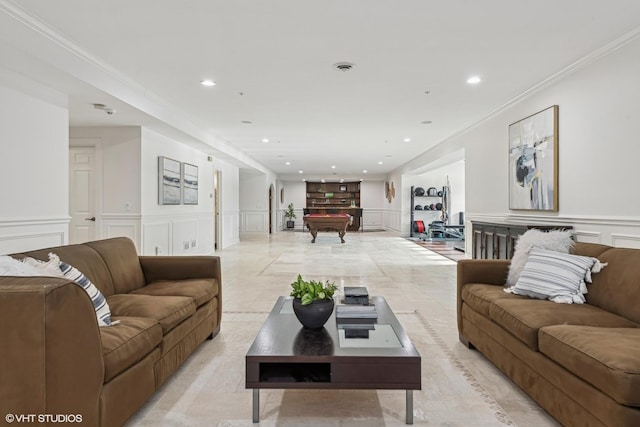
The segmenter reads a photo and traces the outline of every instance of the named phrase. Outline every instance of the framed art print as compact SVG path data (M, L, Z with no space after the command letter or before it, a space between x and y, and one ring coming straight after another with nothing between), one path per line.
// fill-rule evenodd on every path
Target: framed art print
M194 165L186 163L182 163L183 196L183 204L188 205L198 205L198 167Z
M161 205L179 205L181 202L181 167L180 162L169 158L160 156L158 159L158 170L159 186L158 203Z
M509 209L522 210L558 211L558 106L555 105L509 125Z

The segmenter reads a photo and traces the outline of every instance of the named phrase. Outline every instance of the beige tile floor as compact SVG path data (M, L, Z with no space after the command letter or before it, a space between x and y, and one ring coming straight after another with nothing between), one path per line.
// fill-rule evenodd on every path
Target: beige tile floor
M216 253L221 257L223 270L223 316L221 332L216 338L203 344L129 422L127 426L251 426L251 390L244 389L244 356L277 297L288 293L289 284L299 272L306 278L334 281L339 287L354 285L367 286L371 295L384 295L422 356L422 390L414 392L414 425L445 426L555 426L559 425L478 353L468 349L458 342L455 311L455 263L421 246L386 232L348 233L342 245L335 233L319 233L316 243L311 245L309 235L301 232L278 232L269 237L247 237L238 244ZM404 391L343 390L261 390L260 426L404 426Z

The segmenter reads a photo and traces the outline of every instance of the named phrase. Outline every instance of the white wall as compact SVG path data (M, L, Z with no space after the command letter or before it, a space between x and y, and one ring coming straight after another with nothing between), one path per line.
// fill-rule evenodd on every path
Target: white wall
M145 254L211 254L214 250L214 236L213 163L207 160L207 155L202 152L164 136L147 128L142 128L141 172L140 176L141 186L142 225L143 229L142 247ZM198 166L198 205L162 205L158 203L158 159L161 156Z
M240 215L239 196L240 186L239 171L238 167L222 160L214 159L214 169L219 171L221 175L221 179L219 184L221 189L220 202L220 221L222 226L221 235L221 249L225 248L240 242L239 229L240 229L239 222Z
M210 254L214 251L213 187L213 163L208 161L205 154L188 146L149 129L137 127L77 127L70 130L70 138L90 138L99 141L102 176L102 211L99 215L99 238L126 236L133 240L142 255ZM198 205L159 205L158 200L158 156L164 156L198 166L199 184Z
M467 220L467 236L469 236L469 220L500 221L505 222L570 224L575 227L577 240L629 247L640 247L640 198L636 197L635 182L640 149L637 123L640 123L640 85L637 80L640 73L640 39L636 39L603 57L552 83L498 113L464 133L451 138L439 146L425 153L404 168L410 168L424 159L438 157L465 148L465 184ZM508 203L508 148L507 133L508 125L552 105L559 105L559 211L555 213L524 211L510 211Z
M361 206L363 209L363 225L364 229L383 229L383 220L384 204L389 204L385 196L385 187L383 181L362 181L360 184L360 196Z
M269 208L268 197L269 185L266 174L244 173L241 170L240 175L239 189L240 193L240 233L259 234L263 234L268 233ZM276 196L274 188L274 200Z
M0 74L0 127L2 134L0 145L0 156L2 163L0 170L0 181L3 185L0 207L0 254L12 253L45 247L66 244L68 240L69 214L68 183L68 109L63 105L47 101L33 95L20 92L6 86L5 74ZM48 94L60 99L63 103L67 100L57 94Z
M69 145L75 145L74 140L91 140L96 142L96 160L101 163L95 167L102 175L99 180L101 184L98 203L97 222L96 239L123 236L131 238L140 252L141 248L142 230L140 225L141 219L141 177L140 173L141 153L141 127L128 127L72 127L69 131Z
M410 203L410 187L412 183L404 179L402 173L397 170L391 173L386 179L390 186L392 182L395 189L395 196L390 203L385 199L383 206L383 228L390 231L394 231L399 233L403 232L408 236L410 219L407 207Z

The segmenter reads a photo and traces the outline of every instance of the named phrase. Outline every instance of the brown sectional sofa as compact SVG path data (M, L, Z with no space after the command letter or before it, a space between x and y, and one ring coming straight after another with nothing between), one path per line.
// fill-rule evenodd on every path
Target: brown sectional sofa
M598 244L576 243L573 253L595 257L609 265L601 272L593 275L593 283L588 285L587 304L562 304L505 293L503 289L509 266L509 260L463 260L458 263L457 290L457 311L460 340L471 348L476 348L563 425L584 427L593 426L640 426L640 250L616 248Z
M87 276L107 298L113 320L120 323L107 327L99 327L91 300L80 286L64 278L36 277L0 277L0 321L4 326L0 335L0 414L46 414L81 415L82 425L101 426L121 426L152 395L200 344L219 333L221 317L221 269L219 256L138 256L133 242L124 237L86 243L45 249L12 255L16 258L31 257L47 261L49 252L57 254L61 260L75 267Z

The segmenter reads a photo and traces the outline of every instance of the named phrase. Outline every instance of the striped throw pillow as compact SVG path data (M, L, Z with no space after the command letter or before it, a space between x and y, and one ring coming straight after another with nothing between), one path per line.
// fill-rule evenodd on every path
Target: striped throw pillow
M60 260L59 267L63 274L66 278L75 282L85 290L91 299L95 310L99 326L111 326L112 323L110 309L105 297L98 289L84 274L74 267Z
M574 303L581 304L586 301L584 296L587 292L586 282L591 283L591 273L600 271L606 264L600 263L598 259L591 257L574 255L533 247L529 252L528 258L520 276L515 285L504 290L507 292L542 299L547 299L559 303Z

